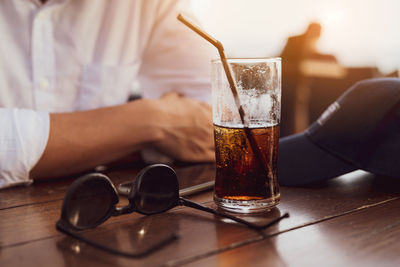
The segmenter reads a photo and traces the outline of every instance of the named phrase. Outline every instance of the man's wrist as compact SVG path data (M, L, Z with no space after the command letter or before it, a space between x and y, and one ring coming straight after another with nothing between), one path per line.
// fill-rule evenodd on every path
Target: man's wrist
M158 125L163 116L161 109L159 108L159 104L157 100L151 99L140 99L142 100L137 100L126 105L127 123L131 127L127 127L128 133L126 134L132 138L132 144L141 146L141 148L145 147L157 142L163 138L162 129Z

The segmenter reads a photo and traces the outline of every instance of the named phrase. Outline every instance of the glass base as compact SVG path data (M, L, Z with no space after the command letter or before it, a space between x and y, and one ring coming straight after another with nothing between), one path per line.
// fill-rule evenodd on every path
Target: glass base
M219 208L232 212L246 214L258 213L267 212L278 204L280 200L280 194L275 196L267 199L242 201L244 200L235 200L220 198L214 195L214 201Z

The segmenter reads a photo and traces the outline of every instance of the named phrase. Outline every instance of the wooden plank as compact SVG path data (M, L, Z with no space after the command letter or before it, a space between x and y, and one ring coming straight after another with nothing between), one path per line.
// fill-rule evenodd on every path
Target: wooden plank
M29 186L19 186L0 190L0 209L10 208L19 206L45 202L64 199L63 198L68 186L78 177L69 177L61 179L55 179L52 181L37 182ZM112 170L103 172L108 176L117 184L124 181L127 181L134 178L142 166L140 164L137 166L132 164L131 168Z
M42 260L50 260L53 266L58 266L60 254L68 253L69 260L74 261L77 257L79 262L94 262L98 264L109 264L111 259L122 265L130 265L134 262L139 265L152 266L167 262L174 262L228 248L233 244L240 242L251 242L262 239L263 235L233 223L227 224L216 219L211 215L185 208L176 209L171 213L178 218L180 239L158 252L140 260L133 260L112 256L80 243L80 251L90 251L78 255L74 252L69 252L58 249L55 252L54 247L60 248L60 241L64 250L76 241L70 238L64 238L55 230L54 225L59 216L62 201L56 201L37 205L32 205L0 210L0 222L2 251L0 262L9 262L14 257L20 259L19 266L30 265L35 262L43 264ZM258 223L267 221L286 211L291 212L291 217L272 229L266 230L263 234L272 234L326 218L334 217L367 205L390 199L400 195L399 181L395 179L386 179L363 173L353 173L352 175L335 179L324 184L301 188L282 188L282 202L278 208L269 213L253 216L245 216L248 220ZM104 227L110 227L117 232L121 223L135 223L140 216L133 214L118 217L95 230L101 232ZM212 192L199 195L211 202ZM37 258L37 253L41 250L45 250L47 257ZM159 221L162 226L163 220L161 216ZM210 202L211 206L215 205Z
M289 211L291 216L296 219L284 220L280 225L280 230L283 230L323 218L337 215L364 206L400 196L400 179L376 176L362 171L356 171L329 181L312 186L304 187L292 187L282 188L281 204L279 208L282 212Z
M346 215L281 234L280 235L224 252L206 257L194 262L187 262L188 266L292 266L400 266L400 245L398 241L400 237L400 200L394 200L376 206L368 207Z

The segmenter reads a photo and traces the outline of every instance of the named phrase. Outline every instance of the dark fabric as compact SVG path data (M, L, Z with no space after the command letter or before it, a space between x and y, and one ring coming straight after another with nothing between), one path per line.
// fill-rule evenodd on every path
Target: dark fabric
M357 167L374 173L392 176L400 176L400 124L398 123L400 119L399 102L400 104L400 79L389 78L387 79L375 79L363 81L358 83L347 91L336 102L341 106L320 126L317 121L307 132L314 143L345 160L352 162Z
M323 180L327 180L357 169L354 166L340 159L317 146L304 134L298 134L279 139L279 151L277 175L278 179L280 185L285 185L289 186L294 185L301 185Z
M312 124L306 132L289 138L284 138L280 141L278 178L281 183L287 185L297 185L332 178L355 169L362 169L377 174L400 178L400 79L392 78L366 80L358 83L345 92L342 96L325 111L317 121Z

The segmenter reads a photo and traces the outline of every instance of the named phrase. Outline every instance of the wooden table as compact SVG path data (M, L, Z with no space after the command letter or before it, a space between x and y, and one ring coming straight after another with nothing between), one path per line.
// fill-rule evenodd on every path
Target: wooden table
M29 187L16 187L0 191L0 266L185 266L400 266L400 180L380 177L358 171L314 186L293 188L281 187L281 203L276 209L261 215L243 217L256 223L267 221L278 216L284 212L290 212L290 217L270 229L258 232L239 225L190 208L178 207L164 214L156 215L150 219L157 229L166 230L174 229L178 231L180 238L148 256L138 259L128 258L109 254L66 236L56 230L55 223L59 218L63 196L72 179L65 179L52 182L34 184ZM88 233L107 242L129 242L130 233L137 232L142 222L150 218L135 213L110 219L106 223ZM132 179L144 165L135 164L125 168L107 171L107 175L116 183ZM215 208L212 199L212 191L189 197L193 200ZM121 204L126 204L126 199L121 196Z

